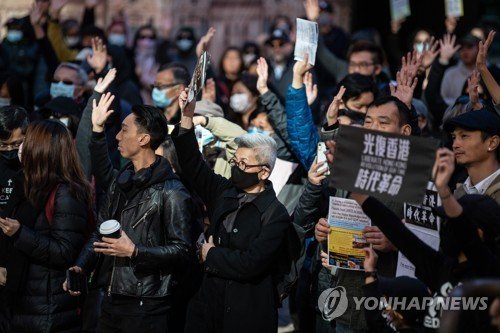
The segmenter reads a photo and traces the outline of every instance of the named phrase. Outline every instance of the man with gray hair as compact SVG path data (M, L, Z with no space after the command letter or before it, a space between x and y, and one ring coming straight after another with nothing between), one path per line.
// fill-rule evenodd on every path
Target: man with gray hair
M206 232L202 235L199 248L200 261L204 264L204 275L201 288L191 301L188 308L185 332L277 332L279 296L276 288L279 277L278 268L285 254L285 234L292 225L286 209L277 199L272 184L268 179L275 164L277 146L273 138L259 134L246 134L236 139L238 147L231 162L231 180L215 174L203 160L199 150L193 127L193 118L196 101L187 103L187 92L183 91L179 98L182 114L181 122L172 134L181 167L186 179L199 195L206 205L210 223Z
M77 102L82 96L85 91L88 79L86 72L78 65L73 63L65 62L58 66L54 73L52 82L50 88L50 94L52 98L61 97L66 97L71 98Z

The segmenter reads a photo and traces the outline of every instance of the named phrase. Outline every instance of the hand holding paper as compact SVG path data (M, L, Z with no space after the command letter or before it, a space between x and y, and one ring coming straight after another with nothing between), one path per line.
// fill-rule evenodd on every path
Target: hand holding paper
M294 60L305 60L306 54L309 54L308 61L311 66L315 66L316 53L318 42L319 32L317 23L297 18L297 36L296 40L294 56Z

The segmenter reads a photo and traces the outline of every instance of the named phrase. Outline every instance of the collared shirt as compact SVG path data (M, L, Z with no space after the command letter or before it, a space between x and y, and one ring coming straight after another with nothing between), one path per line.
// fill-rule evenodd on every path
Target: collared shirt
M483 195L496 178L496 177L500 175L500 169L496 169L498 170L475 185L472 185L471 182L470 177L467 178L463 184L464 191L468 194L479 194Z

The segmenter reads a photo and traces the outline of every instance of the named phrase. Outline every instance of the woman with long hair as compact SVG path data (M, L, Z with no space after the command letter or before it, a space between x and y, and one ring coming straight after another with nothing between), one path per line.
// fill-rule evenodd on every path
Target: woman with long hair
M80 332L81 328L78 307L78 299L63 291L62 285L66 277L66 270L72 266L85 242L92 227L88 221L93 221L91 187L84 177L74 143L70 133L62 123L50 119L29 124L19 157L23 166L25 199L17 206L10 218L0 218L0 228L9 242L6 267L7 273L6 291L12 296L8 300L11 316L9 332Z

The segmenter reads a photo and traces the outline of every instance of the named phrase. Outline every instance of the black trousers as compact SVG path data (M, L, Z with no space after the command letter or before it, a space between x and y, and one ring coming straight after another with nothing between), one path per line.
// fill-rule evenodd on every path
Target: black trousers
M114 304L108 301L106 295L102 304L101 315L99 319L97 330L98 333L137 333L141 332L156 333L167 333L167 312L158 313L145 308L142 312L138 300L133 299L128 303Z

